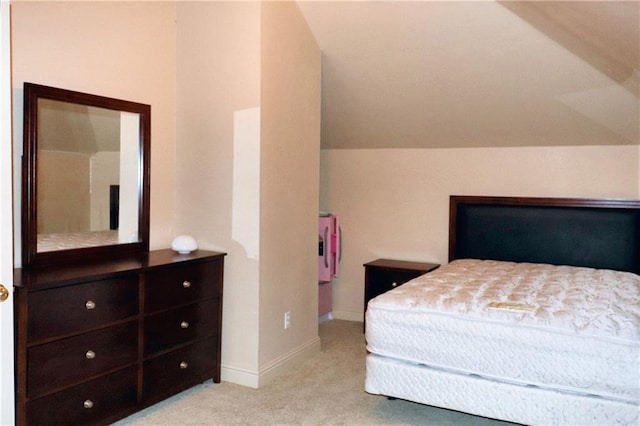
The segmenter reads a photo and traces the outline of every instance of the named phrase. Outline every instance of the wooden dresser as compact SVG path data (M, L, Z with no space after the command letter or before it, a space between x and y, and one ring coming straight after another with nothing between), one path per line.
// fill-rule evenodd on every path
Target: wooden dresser
M18 425L35 424L107 424L209 379L220 383L220 357L224 253L199 250L184 256L171 250L158 250L130 258L72 265L16 270L15 303L16 420Z

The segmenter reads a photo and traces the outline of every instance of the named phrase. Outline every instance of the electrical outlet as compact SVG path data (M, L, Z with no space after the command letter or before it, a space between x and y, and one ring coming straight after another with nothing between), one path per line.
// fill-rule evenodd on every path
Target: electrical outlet
M284 329L289 329L291 325L291 316L290 311L288 311L284 313Z

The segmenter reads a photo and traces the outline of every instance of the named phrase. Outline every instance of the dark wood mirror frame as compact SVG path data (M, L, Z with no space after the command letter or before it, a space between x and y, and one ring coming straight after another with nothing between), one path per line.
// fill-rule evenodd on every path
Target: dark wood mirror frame
M22 173L22 267L36 267L112 258L120 258L149 251L150 170L150 119L151 109L149 105L30 83L24 83L24 139ZM138 187L138 242L120 243L109 245L38 252L37 245L37 202L38 102L40 98L139 114Z

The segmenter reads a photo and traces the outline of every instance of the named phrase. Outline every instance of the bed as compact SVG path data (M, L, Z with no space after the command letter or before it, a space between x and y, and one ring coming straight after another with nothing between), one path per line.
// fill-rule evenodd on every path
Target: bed
M367 358L365 388L367 392L523 424L639 424L640 417L640 200L617 200L450 196L449 263L370 301L366 313Z

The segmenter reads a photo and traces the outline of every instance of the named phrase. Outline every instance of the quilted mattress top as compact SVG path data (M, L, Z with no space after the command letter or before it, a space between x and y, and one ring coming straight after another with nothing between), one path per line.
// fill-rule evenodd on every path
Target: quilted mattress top
M435 271L417 278L372 300L369 305L381 309L388 307L395 309L409 308L413 311L425 311L502 322L516 323L525 326L551 328L556 331L615 340L636 344L640 341L640 276L632 273L579 267L469 259L461 259L444 266Z

